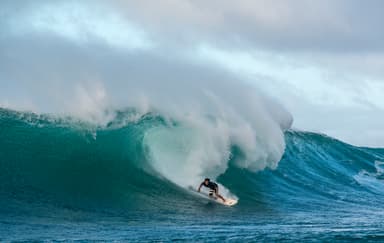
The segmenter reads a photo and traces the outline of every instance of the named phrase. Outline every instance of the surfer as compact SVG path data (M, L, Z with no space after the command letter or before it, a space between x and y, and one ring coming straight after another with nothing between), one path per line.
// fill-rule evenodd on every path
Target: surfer
M209 188L210 190L210 196L213 196L213 192L219 198L223 200L223 202L227 201L219 194L218 184L217 184L214 182L210 181L210 179L209 178L205 178L203 182L200 185L198 189L198 192L200 192L201 187L204 186Z

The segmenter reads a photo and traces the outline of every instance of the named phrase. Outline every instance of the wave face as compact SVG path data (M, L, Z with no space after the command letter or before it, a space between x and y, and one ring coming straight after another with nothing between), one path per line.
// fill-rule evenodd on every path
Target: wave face
M214 131L200 129L208 126L193 126L185 121L173 120L154 112L141 114L132 109L114 112L114 119L102 126L68 117L36 114L0 109L0 237L3 241L28 240L82 239L132 241L149 241L183 239L189 241L198 241L210 239L221 241L231 235L234 241L252 240L271 241L286 239L297 241L316 239L325 241L342 240L373 240L382 239L382 228L384 185L384 149L358 148L320 134L289 130L282 132L283 144L277 139L258 137L255 144L246 144L228 135L214 137L224 131L210 115L206 121ZM209 203L191 194L186 187L197 186L204 176L212 176L220 185L221 193L238 197L239 203L231 208ZM21 229L31 233L20 234Z
M166 119L158 114L150 113L139 115L133 110L118 111L113 120L103 127L93 125L68 117L58 117L17 112L3 109L0 113L0 194L3 204L2 211L11 210L8 200L16 200L18 207L24 202L48 205L56 207L72 207L90 210L112 209L153 210L174 208L175 200L182 208L195 200L185 188L189 186L196 186L203 177L212 176L220 182L225 194L235 194L239 199L238 209L261 208L275 210L287 210L298 208L340 207L345 209L346 205L360 208L377 207L384 195L384 149L358 148L320 134L288 130L284 134L286 146L284 156L280 159L278 151L266 152L250 158L242 145L231 141L228 150L222 151L214 146L227 147L216 143L210 136L213 134L179 122ZM206 155L212 161L200 159ZM212 123L214 118L208 118Z

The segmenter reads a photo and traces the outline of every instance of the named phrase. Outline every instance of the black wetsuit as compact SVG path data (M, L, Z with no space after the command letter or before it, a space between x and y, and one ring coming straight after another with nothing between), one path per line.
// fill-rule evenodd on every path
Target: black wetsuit
M215 194L218 190L218 185L216 183L209 181L207 186L204 182L203 184L204 186L209 188L215 192Z

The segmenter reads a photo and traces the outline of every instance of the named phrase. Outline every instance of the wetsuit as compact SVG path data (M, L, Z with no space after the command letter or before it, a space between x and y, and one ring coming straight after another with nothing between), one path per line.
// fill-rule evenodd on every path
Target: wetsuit
M210 188L212 191L216 193L218 192L218 185L216 183L209 181L208 184L209 185L207 185L203 183L203 186ZM212 193L212 192L210 192L210 196Z

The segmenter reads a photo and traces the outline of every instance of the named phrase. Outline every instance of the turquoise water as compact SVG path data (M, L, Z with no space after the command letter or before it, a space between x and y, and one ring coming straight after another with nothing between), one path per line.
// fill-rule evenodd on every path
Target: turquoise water
M154 150L150 143L156 144L156 151L163 148L157 145L163 141L169 142L169 137L148 136L155 129L179 128L174 136L186 136L187 132L180 132L184 125L179 122L167 120L158 114L150 113L142 115L133 120L127 119L134 111L119 111L113 121L103 126L93 125L73 118L33 114L0 109L0 241L88 240L121 241L168 241L175 240L220 242L225 241L348 241L352 240L371 241L384 241L384 206L382 202L384 197L384 149L376 149L355 147L321 134L289 130L284 133L286 145L285 152L276 169L248 170L237 166L245 157L239 145L231 144L227 170L215 179L240 200L234 208L208 202L191 194L182 186L158 171L159 164L154 165L150 155ZM179 149L175 154L178 159L183 150ZM172 146L167 153L168 158L171 150L176 147Z

